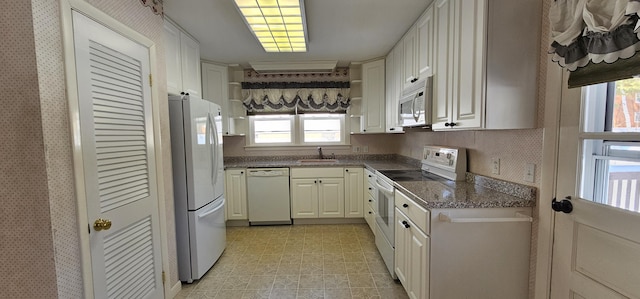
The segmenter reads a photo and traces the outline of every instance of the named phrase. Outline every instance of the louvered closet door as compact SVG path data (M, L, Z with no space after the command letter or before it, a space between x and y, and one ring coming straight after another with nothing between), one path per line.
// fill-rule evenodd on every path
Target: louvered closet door
M151 111L151 94L149 78L149 49L97 23L74 11L73 16L78 88L80 129L89 224L94 292L96 298L163 298L161 257L154 155L154 144ZM112 226L107 230L97 230L93 223L99 219L110 219Z

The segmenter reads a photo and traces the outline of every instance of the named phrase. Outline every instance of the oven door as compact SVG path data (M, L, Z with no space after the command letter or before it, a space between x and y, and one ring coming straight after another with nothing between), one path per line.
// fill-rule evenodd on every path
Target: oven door
M379 177L376 180L376 186L378 190L378 211L376 215L376 222L387 241L393 248L394 247L394 190L393 186L383 179Z

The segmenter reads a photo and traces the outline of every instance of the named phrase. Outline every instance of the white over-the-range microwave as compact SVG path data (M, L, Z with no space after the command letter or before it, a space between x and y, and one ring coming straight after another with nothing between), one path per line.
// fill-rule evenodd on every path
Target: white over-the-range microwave
M431 76L421 78L408 87L403 90L401 96L399 103L399 124L403 127L430 126L432 118L432 97L433 99L432 85L433 77Z

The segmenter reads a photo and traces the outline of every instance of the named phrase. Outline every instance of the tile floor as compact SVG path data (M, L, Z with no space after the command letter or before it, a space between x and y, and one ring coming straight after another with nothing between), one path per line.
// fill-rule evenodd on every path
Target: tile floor
M358 298L408 298L401 284L391 278L375 246L373 234L366 224L346 224L344 225L301 225L279 226L227 227L227 248L220 259L202 279L191 284L183 284L182 290L176 298L219 298L223 299L260 298L286 299L291 298L327 299Z

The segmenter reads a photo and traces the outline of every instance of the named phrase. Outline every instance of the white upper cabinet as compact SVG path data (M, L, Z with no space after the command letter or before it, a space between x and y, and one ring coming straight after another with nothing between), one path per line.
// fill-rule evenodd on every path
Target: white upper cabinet
M418 79L418 76L416 60L416 52L417 38L416 34L417 32L415 24L409 30L402 39L403 55L403 68L402 75L403 73L404 82L403 86L406 87L410 85Z
M541 5L535 0L497 0L490 3L486 0L471 1L453 0L436 0L433 5L434 15L434 77L433 130L480 129L520 129L536 127L538 55ZM518 15L517 24L513 24L513 15ZM519 37L516 42L512 41L513 37Z
M384 59L374 61L362 64L362 108L361 131L364 133L385 133L385 63Z
M165 45L167 80L167 90L169 94L178 95L182 92L188 93L198 97L202 97L201 86L200 61L200 54L199 43L167 18L165 18L164 25Z
M432 75L433 61L433 37L434 27L433 6L430 6L418 20L416 24L416 35L417 39L416 54L416 60L418 77L421 78Z
M433 6L430 6L416 22L407 32L404 36L401 41L403 55L402 70L401 69L403 83L400 90L409 86L419 79L432 74L433 58L433 30L434 32Z
M225 135L229 135L229 122L231 110L229 99L228 67L227 66L206 62L202 62L201 66L202 72L202 80L203 98L212 101L222 107L222 130Z
M402 85L402 76L400 72L402 69L402 63L403 53L402 48L396 45L387 56L385 62L385 66L386 76L385 80L386 96L385 103L386 101L386 133L403 133L403 128L399 124L399 116L398 109L399 101Z

